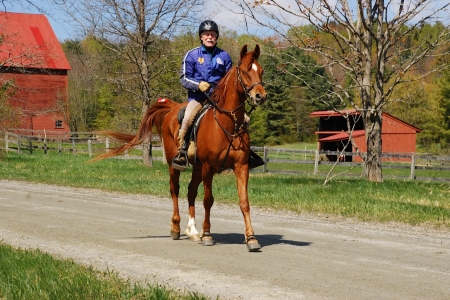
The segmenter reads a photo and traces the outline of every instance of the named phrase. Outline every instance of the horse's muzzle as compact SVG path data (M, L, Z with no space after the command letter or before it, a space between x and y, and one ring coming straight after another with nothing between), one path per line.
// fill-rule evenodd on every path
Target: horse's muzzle
M251 96L252 101L254 105L261 105L265 103L266 97L267 95L265 91L263 92L256 92L252 95Z

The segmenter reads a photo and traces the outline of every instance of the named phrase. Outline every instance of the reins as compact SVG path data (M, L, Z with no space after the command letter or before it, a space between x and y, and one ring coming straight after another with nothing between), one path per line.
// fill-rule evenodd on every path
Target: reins
M210 103L214 108L213 113L214 113L214 117L217 123L226 134L230 137L230 141L229 145L227 149L226 155L223 161L220 169L218 173L219 175L223 171L224 165L229 155L230 150L233 142L236 137L243 133L241 130L246 122L244 122L238 127L238 121L235 112L238 110L248 102L251 108L248 112L246 111L244 112L248 115L255 109L255 105L254 105L249 101L250 97L250 92L257 84L263 85L263 82L258 82L254 84L247 88L243 82L240 72L239 68L241 64L241 61L236 67L237 78L236 80L240 83L245 95L246 100L244 101L233 110L226 110L217 105L217 103L211 99L211 98L206 92L205 94L207 98ZM216 111L217 109L222 113L230 114L233 118L234 124L234 132L233 134L227 131L222 125L217 118Z

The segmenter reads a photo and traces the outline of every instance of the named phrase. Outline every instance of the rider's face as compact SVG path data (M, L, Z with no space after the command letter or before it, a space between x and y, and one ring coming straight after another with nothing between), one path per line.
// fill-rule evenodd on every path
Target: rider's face
M206 46L207 47L213 47L216 45L217 41L217 33L214 31L202 31L200 39L201 37L202 44Z

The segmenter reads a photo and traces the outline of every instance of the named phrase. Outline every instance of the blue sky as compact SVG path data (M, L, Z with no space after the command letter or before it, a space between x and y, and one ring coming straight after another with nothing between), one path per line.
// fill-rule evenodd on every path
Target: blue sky
M68 39L73 39L82 38L68 22L68 19L63 9L53 4L51 4L53 0L4 0L0 2L0 9L12 12L37 13L45 13L58 39L61 41ZM205 9L205 13L210 13L212 19L220 25L236 31L241 34L246 32L242 25L243 24L242 19L238 16L233 14L223 6L229 7L233 7L233 3L229 0L213 1L206 0L207 6ZM249 24L249 33L263 35L265 29L256 27ZM434 0L430 2L430 8L441 6L443 3L447 3L448 0ZM288 8L293 0L280 0L277 2L284 3ZM35 7L27 3L27 1L31 2L36 6L41 8L45 11L40 11ZM448 15L448 11L444 12L446 18ZM394 5L395 1L390 4ZM427 10L427 14L431 11Z
M67 39L74 39L81 38L69 23L64 10L55 5L51 5L51 0L32 0L32 3L44 11L41 11L24 1L12 0L6 0L3 5L3 7L0 1L0 9L11 12L32 13L44 13L47 17L59 41L63 41ZM206 11L219 11L218 13L214 13L212 19L220 25L226 26L228 28L242 33L244 30L238 23L237 16L233 16L230 12L218 4L218 1L206 1L208 4ZM226 0L221 0L222 4L230 3ZM256 33L256 28L252 30Z

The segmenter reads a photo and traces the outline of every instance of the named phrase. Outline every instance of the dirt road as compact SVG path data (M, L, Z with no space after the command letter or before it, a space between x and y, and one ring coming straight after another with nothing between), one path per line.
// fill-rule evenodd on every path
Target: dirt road
M252 220L256 235L263 247L261 252L249 253L243 243L243 220L238 206L214 205L212 213L212 232L216 245L208 248L184 238L174 242L170 237L171 200L138 195L110 193L91 190L0 180L0 239L6 243L22 247L30 247L105 269L113 269L128 278L145 282L159 282L180 290L196 291L219 299L450 299L450 232L408 226L368 224L335 219L285 213L275 213L252 208ZM203 209L199 201L197 211L197 228L201 228ZM183 227L187 221L187 211L182 211ZM188 207L185 200L180 207Z

